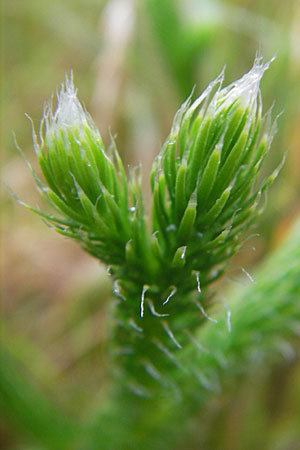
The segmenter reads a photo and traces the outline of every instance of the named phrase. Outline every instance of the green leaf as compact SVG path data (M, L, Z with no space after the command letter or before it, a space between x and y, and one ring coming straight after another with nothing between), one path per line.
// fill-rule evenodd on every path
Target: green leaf
M206 167L203 174L200 179L197 190L197 199L198 209L203 210L210 193L214 186L218 171L220 162L220 149L216 148L210 157Z
M246 143L248 138L248 132L243 132L227 158L224 165L220 169L218 177L216 181L214 189L212 193L211 197L215 198L216 194L218 195L222 192L225 187L227 187L230 182L234 180L241 156L245 148Z
M176 182L175 187L175 214L176 220L180 220L181 219L186 207L187 202L186 191L186 165L182 164L179 168L177 172Z
M197 137L193 143L192 143L189 155L188 168L189 192L193 192L196 186L199 170L201 168L201 164L203 157L203 155L206 149L206 144L208 136L208 132L212 122L212 118L208 116L202 121Z
M212 224L218 217L221 213L225 206L231 192L231 187L228 187L222 194L221 196L215 203L208 212L199 216L202 225L208 226ZM201 210L200 213L201 214Z
M177 235L177 239L179 243L179 245L182 245L187 243L191 237L196 217L196 204L193 200L191 201L190 201L185 211L182 219L180 223Z

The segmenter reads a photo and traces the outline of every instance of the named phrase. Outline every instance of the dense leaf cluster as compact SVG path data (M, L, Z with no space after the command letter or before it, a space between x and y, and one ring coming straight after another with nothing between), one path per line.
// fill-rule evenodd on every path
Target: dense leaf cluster
M116 375L124 379L125 370L127 385L139 395L149 395L153 390L153 382L161 386L174 388L172 379L165 380L164 374L170 374L170 366L178 369L179 361L177 355L191 338L191 332L198 327L200 322L209 318L206 309L209 297L205 292L207 286L223 274L230 259L240 248L245 232L258 216L261 194L277 175L278 169L263 183L257 183L259 171L269 149L275 130L270 111L263 117L259 85L260 79L269 65L257 58L251 71L226 88L222 88L223 72L193 103L189 97L176 114L170 134L154 162L151 174L152 202L152 231L147 230L148 222L144 208L140 176L133 169L127 176L113 140L110 148L106 151L99 133L90 117L78 101L72 79L67 79L59 94L55 112L47 105L42 123L39 144L34 134L34 145L46 184L35 175L42 194L54 210L59 213L59 217L35 210L60 233L79 241L84 249L108 265L114 281L114 292L119 301L117 308L112 352L119 362Z

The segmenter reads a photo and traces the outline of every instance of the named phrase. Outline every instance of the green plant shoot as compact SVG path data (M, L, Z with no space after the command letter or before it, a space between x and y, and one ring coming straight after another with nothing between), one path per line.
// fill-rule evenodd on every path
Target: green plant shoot
M204 321L213 319L208 314L209 301L208 286L223 275L231 257L239 251L246 232L260 213L259 201L264 191L274 179L278 171L261 184L257 182L259 172L270 147L276 126L272 121L270 111L263 115L259 83L270 64L256 58L252 69L240 79L226 87L222 87L224 72L193 102L190 96L176 113L171 131L153 165L151 173L152 202L151 211L145 211L139 172L126 173L114 142L107 151L104 146L101 136L88 113L81 106L71 77L62 85L54 114L49 104L45 109L38 140L33 132L34 145L44 181L34 174L41 193L56 214L49 214L33 209L61 234L79 242L83 249L107 265L114 284L114 293L117 299L113 313L115 317L111 350L115 378L120 378L135 394L146 397L162 390L176 391L172 378L172 370L182 370L179 355L193 332Z

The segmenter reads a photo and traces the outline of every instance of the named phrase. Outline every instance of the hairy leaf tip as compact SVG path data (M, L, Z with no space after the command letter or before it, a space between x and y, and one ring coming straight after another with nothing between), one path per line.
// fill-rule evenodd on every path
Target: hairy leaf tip
M270 66L275 57L274 57L269 61L265 63L262 56L256 56L253 66L248 73L247 73L238 80L234 82L230 85L220 91L219 96L224 102L222 104L223 107L228 107L235 101L239 98L244 107L251 107L256 104L256 102L260 87L260 81L265 72Z
M68 128L74 126L81 126L88 125L89 123L88 117L77 97L77 90L74 85L72 71L69 77L66 73L65 78L65 82L61 84L61 88L57 96L57 106L54 114L50 113L48 118L49 122L48 124L47 131L52 132L56 132L62 128Z

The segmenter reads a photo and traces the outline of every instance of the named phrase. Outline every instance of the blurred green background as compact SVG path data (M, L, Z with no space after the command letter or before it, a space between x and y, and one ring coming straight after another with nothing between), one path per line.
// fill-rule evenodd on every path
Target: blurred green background
M142 163L145 194L149 196L148 175L152 161L168 133L175 112L195 85L195 96L226 66L225 84L229 84L250 69L257 51L267 59L278 55L262 81L262 91L265 111L273 105L273 117L283 112L278 121L278 132L265 168L265 175L279 163L285 151L289 149L287 161L281 175L269 193L266 209L257 229L261 236L252 241L257 251L246 250L240 254L237 263L250 269L280 243L300 211L299 193L300 189L300 6L299 0L137 0L43 0L11 0L2 3L3 59L4 74L2 86L2 173L4 181L28 204L42 206L26 164L14 146L13 131L27 159L36 167L31 140L31 125L24 112L30 116L38 129L44 103L72 68L79 96L91 113L107 145L111 131L126 163L132 165ZM4 187L2 198L2 228L3 266L2 287L3 345L19 362L22 371L68 415L81 420L90 415L99 402L105 373L104 347L106 328L105 316L111 289L104 268L80 250L75 244L55 235L39 220L20 206ZM223 395L213 407L207 420L207 449L249 449L258 448L292 450L300 448L300 437L296 438L299 417L300 389L299 359L278 367L276 371L259 374L257 383L246 379L233 398ZM3 417L1 429L3 449L41 449L13 417Z

